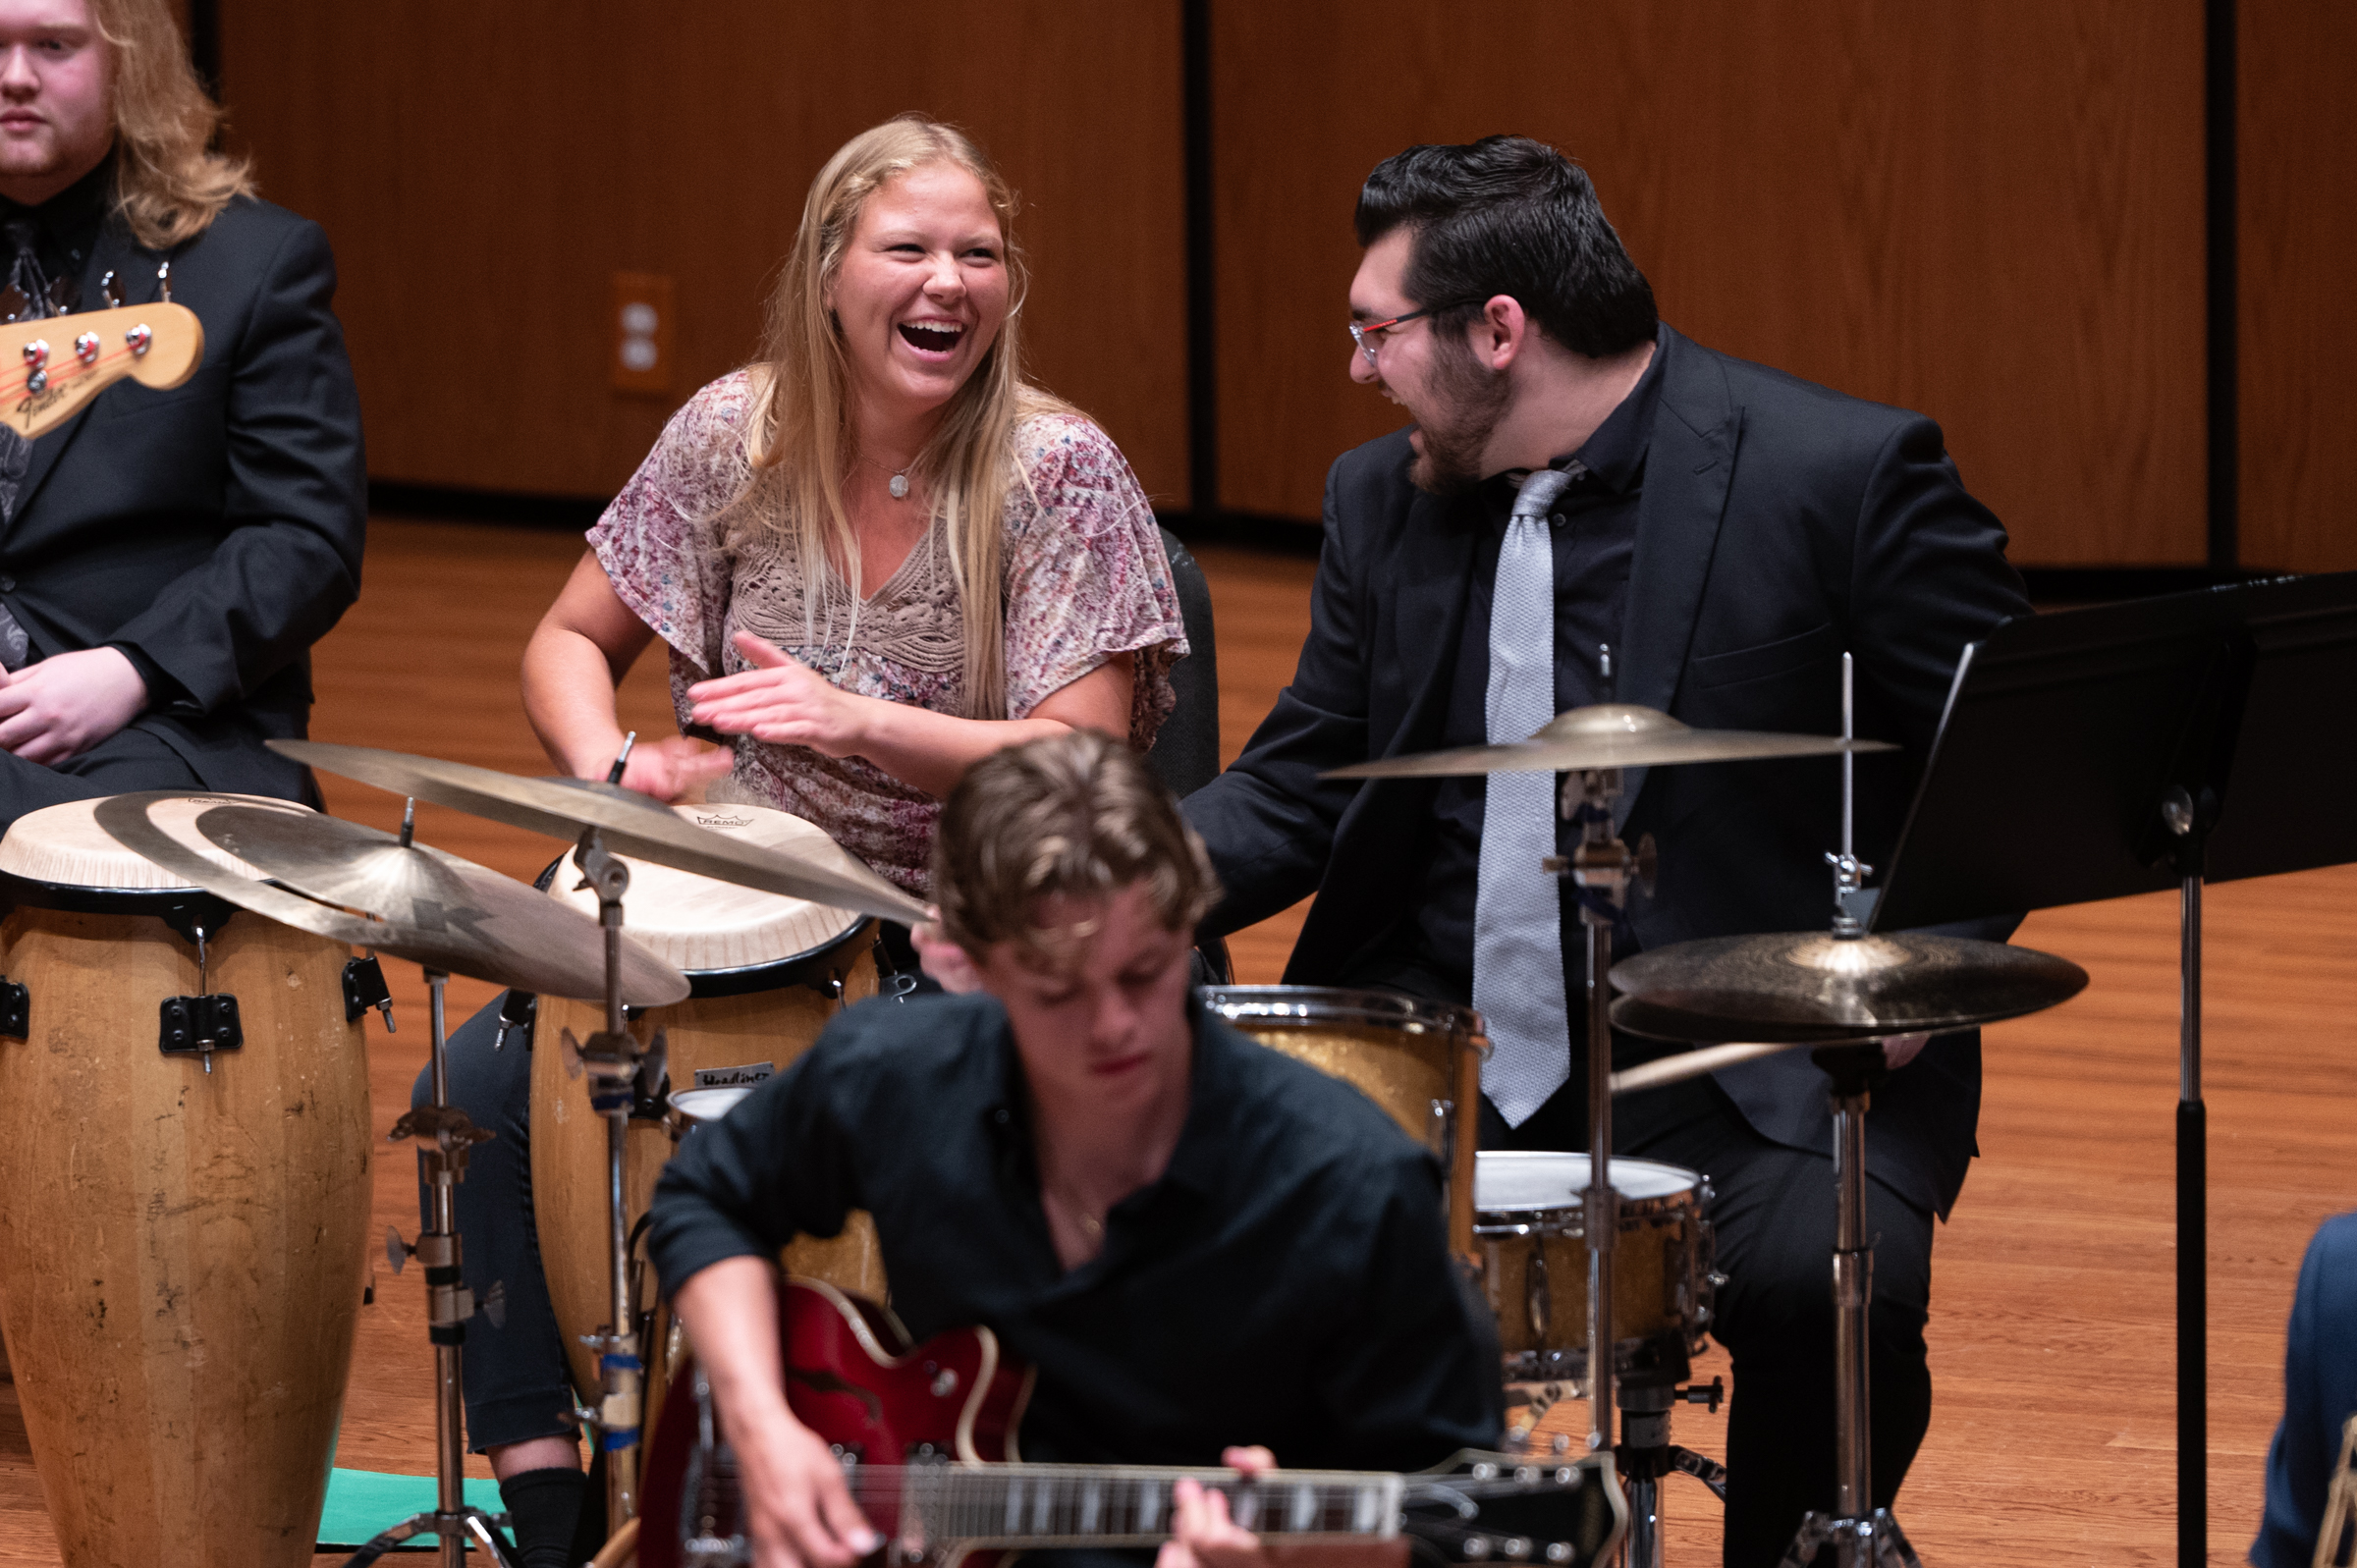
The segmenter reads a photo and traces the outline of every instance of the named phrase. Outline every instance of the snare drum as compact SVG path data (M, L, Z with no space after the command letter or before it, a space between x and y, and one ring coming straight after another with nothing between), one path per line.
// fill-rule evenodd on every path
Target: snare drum
M747 1087L791 1065L842 1006L876 994L873 922L859 915L747 889L630 858L630 885L624 896L625 930L632 940L686 973L692 989L687 1000L642 1013L635 1029L642 1042L664 1034L669 1082L678 1101L713 1087ZM545 996L539 999L534 1029L530 1139L535 1217L546 1279L579 1391L594 1403L601 1385L595 1356L578 1338L611 1319L606 1121L589 1107L591 1081L560 1047L563 1030L581 1042L605 1026L602 1004ZM785 1250L786 1269L880 1300L887 1291L871 1220L857 1212L838 1238L798 1238ZM755 805L674 807L695 826L774 849L832 843L822 830L788 813ZM632 1221L645 1212L660 1170L675 1150L674 1132L658 1121L635 1121L629 1130L625 1183L626 1209ZM595 917L597 899L561 864L550 894ZM661 1397L659 1357L646 1394L650 1411Z
M1588 1260L1583 1205L1591 1165L1585 1153L1480 1152L1475 1182L1475 1236L1484 1291L1497 1320L1508 1379L1551 1380L1585 1378L1587 1360ZM1651 1350L1679 1363L1699 1349L1711 1315L1713 1250L1706 1182L1697 1172L1643 1160L1615 1158L1610 1170L1618 1210L1618 1235L1613 1252L1615 1359L1623 1371Z
M0 1091L10 1112L0 1150L0 1315L46 1504L65 1564L307 1565L311 1559L361 1302L371 1195L369 1083L361 1028L348 1013L342 983L351 948L225 904L120 845L93 822L94 800L30 812L0 839L0 965L24 1008L1 1026ZM192 796L155 805L151 820L216 863L260 875L202 838L193 821L215 805L306 808L245 796ZM200 1034L174 1028L176 999L235 997L239 1043L231 1046L218 1009Z
M1287 986L1200 987L1202 1004L1258 1042L1354 1085L1442 1160L1447 1178L1452 1246L1461 1254L1469 1250L1471 1157L1476 1142L1480 1064L1490 1050L1479 1014L1471 1009L1384 992Z

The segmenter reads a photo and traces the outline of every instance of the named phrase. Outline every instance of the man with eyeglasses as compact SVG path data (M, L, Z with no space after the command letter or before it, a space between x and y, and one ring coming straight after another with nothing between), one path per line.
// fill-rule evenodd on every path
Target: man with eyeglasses
M1867 862L1888 859L1963 644L2028 608L1999 521L1965 491L1935 424L1710 351L1659 322L1650 287L1622 248L1582 170L1541 142L1498 135L1466 146L1415 146L1378 165L1359 195L1349 374L1402 406L1414 424L1344 455L1330 470L1311 628L1293 680L1234 766L1184 803L1229 892L1203 930L1221 936L1316 893L1286 976L1288 983L1389 988L1482 1008L1498 1049L1484 1075L1483 1148L1583 1149L1586 1092L1565 1046L1580 980L1577 912L1537 863L1577 836L1555 818L1552 776L1349 784L1318 777L1345 763L1525 737L1555 712L1607 700L1648 704L1697 727L1837 733L1840 654L1856 656L1858 732L1906 749L1857 760L1856 843ZM1615 1151L1706 1171L1724 1272L1714 1331L1733 1358L1726 1562L1778 1562L1806 1509L1834 1507L1831 1132L1823 1078L1803 1054L1787 1054L1617 1102ZM1833 911L1825 852L1839 842L1835 775L1822 760L1657 769L1626 778L1622 837L1659 844L1656 888L1635 893L1615 942L1619 955L1694 938L1824 927ZM1871 1378L1876 1504L1894 1493L1929 1423L1925 1343L1933 1217L1952 1206L1973 1151L1980 1083L1977 1034L1891 1043L1893 1072L1869 1120L1869 1229L1877 1234ZM1621 1038L1614 1054L1622 1066L1667 1049Z

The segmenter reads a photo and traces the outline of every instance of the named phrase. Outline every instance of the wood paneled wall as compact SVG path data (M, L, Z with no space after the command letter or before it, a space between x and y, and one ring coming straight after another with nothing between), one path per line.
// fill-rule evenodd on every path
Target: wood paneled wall
M2245 564L2297 570L2357 569L2357 390L2350 368L2357 359L2357 8L2321 0L2240 0L2239 316L2241 386L2240 548Z
M1105 422L1160 504L1186 506L1178 13L1121 0L1009 0L988 7L920 0L886 7L745 0L500 0L321 5L314 0L221 0L225 92L236 137L257 154L265 194L325 224L342 268L339 301L360 381L372 475L421 483L553 494L608 495L629 476L674 406L754 351L765 299L816 169L850 134L912 107L964 126L991 151L1024 198L1018 235L1035 265L1025 323L1034 374ZM668 399L611 392L611 274L619 269L676 278L678 370Z
M2016 558L2045 564L2199 562L2203 553L2201 8L2197 0L2093 0L1920 6L1904 0L1724 0L1708 7L1610 0L1434 7L1417 0L1218 0L1214 22L1219 89L1223 500L1241 509L1315 517L1328 460L1398 421L1395 408L1346 379L1345 290L1358 253L1348 226L1358 187L1373 164L1402 146L1514 130L1549 141L1583 162L1670 322L1706 345L1940 418L1967 481L2009 524Z
M2036 565L2199 565L2205 552L2202 0L1723 0L1709 7L1642 1L1211 0L1221 502L1228 511L1312 520L1331 459L1395 422L1397 410L1344 376L1350 204L1367 170L1401 145L1520 129L1583 160L1672 323L1708 345L1940 418L1967 480L2010 525L2016 561ZM922 0L887 9L744 0L520 0L319 6L307 0L221 0L226 94L270 194L328 225L379 478L558 495L610 493L693 385L745 357L810 174L848 134L911 106L968 125L1021 187L1036 282L1026 319L1038 373L1108 424L1161 506L1187 508L1179 0L1022 0L985 9ZM2339 0L2242 0L2243 562L2299 568L2357 566L2357 467L2342 456L2356 412L2357 307L2340 278L2351 250L2357 22ZM676 278L679 372L668 400L611 392L609 276L619 269Z

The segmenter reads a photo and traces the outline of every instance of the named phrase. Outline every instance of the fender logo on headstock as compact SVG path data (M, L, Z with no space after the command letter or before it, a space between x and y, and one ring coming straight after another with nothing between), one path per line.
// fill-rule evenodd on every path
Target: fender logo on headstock
M184 385L202 361L204 332L198 318L184 305L160 302L26 320L0 326L0 420L30 441L65 421L106 387L127 376L159 391Z

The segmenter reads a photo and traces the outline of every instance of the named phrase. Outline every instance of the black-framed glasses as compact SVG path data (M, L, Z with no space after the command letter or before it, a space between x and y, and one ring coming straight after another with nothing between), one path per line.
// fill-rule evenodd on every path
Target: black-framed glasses
M1429 306L1385 320L1367 323L1352 322L1347 325L1351 337L1371 367L1377 367L1378 334L1400 325L1474 301L1457 301Z

